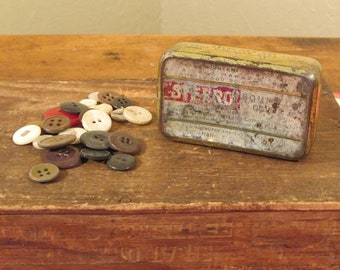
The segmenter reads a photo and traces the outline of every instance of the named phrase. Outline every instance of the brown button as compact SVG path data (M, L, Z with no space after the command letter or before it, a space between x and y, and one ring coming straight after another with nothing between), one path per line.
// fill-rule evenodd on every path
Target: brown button
M71 124L71 122L69 118L65 116L59 115L57 116L52 116L45 119L42 123L42 128L46 133L53 134L57 134L69 128Z
M79 150L76 148L71 146L67 146L56 150L47 150L43 152L42 157L43 162L47 163L51 163L55 165L61 169L64 169L76 167L81 165L82 164Z
M132 154L138 154L141 150L141 144L139 140L131 135L125 132L113 132L108 136L109 146L113 149L123 153Z
M111 92L99 92L98 96L98 100L100 103L104 103L111 104L111 102L116 98L121 96L117 93L113 91L109 91Z
M52 149L56 149L61 148L73 142L77 139L75 135L73 134L66 134L62 135L57 135L52 137L48 137L40 141L38 144L41 148Z

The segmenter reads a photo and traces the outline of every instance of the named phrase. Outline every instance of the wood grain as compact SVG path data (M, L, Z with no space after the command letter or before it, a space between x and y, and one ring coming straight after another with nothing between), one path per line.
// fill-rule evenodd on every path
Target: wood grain
M339 108L331 93L340 90L339 73L340 39L273 38L201 36L4 36L0 37L0 173L0 265L5 265L6 269L38 269L59 269L118 269L335 269L339 268L340 194L340 155ZM173 142L162 135L158 129L156 88L159 56L168 48L179 41L193 41L303 55L319 59L324 69L324 84L316 139L309 156L299 162L293 162L201 146ZM136 169L124 173L111 170L101 163L89 161L80 167L63 171L58 181L41 185L28 180L28 170L40 161L40 152L29 146L15 146L11 138L13 132L25 124L41 120L45 110L67 100L77 101L86 97L91 91L116 90L152 112L154 119L148 126L138 126L128 123L114 125L112 129L130 132L143 141L143 151L137 158L138 164Z

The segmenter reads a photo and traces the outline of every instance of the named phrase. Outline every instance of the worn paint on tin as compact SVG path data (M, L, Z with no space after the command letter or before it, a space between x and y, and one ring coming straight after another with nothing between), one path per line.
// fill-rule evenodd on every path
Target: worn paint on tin
M158 91L160 124L162 132L167 136L180 141L200 144L293 160L299 160L309 152L314 137L320 87L321 65L315 60L310 58L218 46L193 43L180 43L165 53L161 59L159 74L159 87Z

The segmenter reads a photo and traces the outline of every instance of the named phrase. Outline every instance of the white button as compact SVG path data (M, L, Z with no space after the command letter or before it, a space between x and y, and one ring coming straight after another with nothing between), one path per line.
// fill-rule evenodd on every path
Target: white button
M47 135L41 135L32 142L33 147L36 149L40 150L44 149L46 149L39 146L40 141L41 141L46 138L51 137L53 137L53 135L45 134Z
M123 122L127 121L124 116L123 114L124 108L118 108L120 109L113 110L110 115L112 119L113 120L117 122Z
M79 102L82 104L83 104L89 108L92 108L97 105L97 101L93 99L83 99Z
M109 115L113 111L113 107L109 104L104 103L97 105L94 108L98 110L102 110L103 111Z
M88 131L96 130L105 131L109 131L111 127L112 123L112 121L109 115L103 111L94 109L87 111L83 115L82 119L82 123L84 128Z
M76 127L74 128L70 128L66 130L59 133L59 135L71 134L76 136L76 140L71 143L72 144L79 144L80 142L80 136L87 131L83 128Z
M39 126L35 125L28 125L19 129L14 133L12 138L14 143L18 145L23 145L31 143L40 136L41 132L41 128Z
M152 115L147 109L137 106L129 106L124 109L123 114L126 120L130 122L135 124L144 125L150 123L152 119Z
M99 92L93 92L89 94L88 97L89 99L93 99L97 101L98 103L98 96Z

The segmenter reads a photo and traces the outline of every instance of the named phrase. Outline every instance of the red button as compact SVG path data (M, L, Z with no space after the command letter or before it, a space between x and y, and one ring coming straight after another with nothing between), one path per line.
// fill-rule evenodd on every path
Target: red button
M54 107L49 109L44 113L44 119L45 119L52 116L65 116L69 118L72 126L75 126L81 123L80 119L78 114L73 114L65 112L58 107Z

